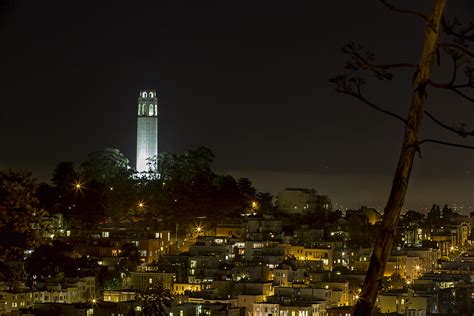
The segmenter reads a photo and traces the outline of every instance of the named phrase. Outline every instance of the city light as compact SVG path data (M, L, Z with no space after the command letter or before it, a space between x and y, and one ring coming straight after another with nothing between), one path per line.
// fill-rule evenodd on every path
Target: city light
M199 224L196 224L194 228L194 231L197 236L201 236L199 235L204 234L204 229L203 225Z
M80 181L76 181L78 182L75 182L73 186L75 187L73 188L77 191L81 191L82 190L84 186L83 185Z

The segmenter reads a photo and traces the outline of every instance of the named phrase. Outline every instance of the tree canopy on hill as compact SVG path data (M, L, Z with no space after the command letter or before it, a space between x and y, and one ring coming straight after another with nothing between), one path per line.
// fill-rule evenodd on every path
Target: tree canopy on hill
M128 159L117 149L107 149L91 153L77 170L71 162L60 162L53 172L52 185L41 184L40 202L45 207L51 207L52 211L63 213L68 218L87 224L101 222L119 223L136 219L159 219L165 222L174 222L177 217L188 217L205 216L212 218L226 216L239 216L243 212L252 212L258 209L265 212L273 211L273 197L268 193L257 192L248 178L236 179L230 175L218 175L211 169L215 156L209 148L197 147L180 155L167 153L162 153L148 160L149 171L141 173L135 172L129 165Z

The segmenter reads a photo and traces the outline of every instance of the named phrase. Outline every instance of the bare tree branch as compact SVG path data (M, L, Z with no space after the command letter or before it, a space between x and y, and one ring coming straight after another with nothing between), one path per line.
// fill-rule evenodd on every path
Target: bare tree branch
M434 143L443 145L448 146L461 148L468 149L474 149L474 146L466 145L462 144L454 143L443 141L432 139L425 139L420 141L419 141L417 145L419 146L425 143Z
M361 70L366 71L371 71L375 75L377 79L382 80L390 80L393 78L393 74L388 71L388 69L397 68L412 68L416 69L419 65L407 63L381 64L375 64L375 54L361 46L353 43L348 43L342 48L342 52L350 56L350 60L346 64L346 69L353 71L357 71Z
M353 96L354 97L360 100L374 109L380 112L395 118L401 121L405 124L406 124L406 119L405 119L397 114L387 110L383 109L383 108L376 105L365 98L360 94L353 93L346 91L337 90L338 92Z
M446 89L451 89L449 90L464 88L471 88L471 84L469 83L458 85L452 84L451 82L449 83L444 84L442 83L437 83L430 81L430 85L437 88Z
M461 52L470 57L474 58L474 52L473 52L469 50L465 47L461 45L454 43L441 43L440 42L439 47L443 47L455 49Z
M390 9L403 14L407 14L414 15L420 17L426 21L429 25L430 22L429 18L424 14L420 12L411 10L402 9L398 8L391 4L386 0L380 0L380 2Z
M449 87L449 85L445 84L440 84L434 83L430 81L429 84L434 87L450 90L456 93L465 99L469 101L474 103L474 97L471 97L467 95L458 89L458 88L462 88L467 86L453 87Z
M450 82L449 83L450 85L454 85L457 76L458 66L459 68L459 63L458 63L461 59L462 58L462 54L456 50L449 48L444 48L445 52L450 56L453 64L453 70Z
M453 91L465 99L469 101L474 103L474 97L470 97L465 94L457 89L452 89L452 91Z
M472 97L459 90L466 88L474 88L474 68L466 67L464 72L467 80L464 84L455 84L456 75L457 71L456 58L452 56L453 60L455 69L452 77L449 83L436 83L430 80L429 83L432 86L437 88L450 90L456 93L465 99L471 102L474 102L474 97Z
M361 85L365 84L365 82L362 78L358 77L348 77L344 75L340 75L334 77L330 79L330 82L335 83L337 92L352 96L363 102L372 108L380 112L397 119L401 121L405 124L407 123L407 120L401 116L395 113L385 109L373 103L363 96L361 89Z
M455 18L453 20L449 20L443 15L442 21L443 31L448 35L454 37L454 41L458 44L465 47L467 46L466 42L474 41L474 22L471 22L468 26L464 26L459 19Z
M448 125L444 123L438 119L428 111L424 109L424 113L434 122L445 129L457 134L462 137L473 136L474 136L474 130L472 131L466 131L465 128L465 124L461 124L460 127L453 127Z

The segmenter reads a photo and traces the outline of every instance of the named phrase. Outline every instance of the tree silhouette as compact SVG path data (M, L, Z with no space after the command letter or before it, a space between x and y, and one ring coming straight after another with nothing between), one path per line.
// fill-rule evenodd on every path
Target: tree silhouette
M36 197L37 183L31 176L31 173L21 171L17 172L11 171L0 172L0 258L6 261L15 260L21 260L24 255L23 251L38 245L41 240L41 230L44 226L43 218L47 213L38 208L38 201Z
M352 43L345 46L342 51L350 57L346 67L349 73L336 76L329 80L335 85L337 92L356 98L373 109L401 122L404 127L404 136L398 162L394 176L391 190L385 207L380 229L373 250L369 267L359 299L356 304L354 315L372 315L376 298L381 287L386 264L391 252L398 220L404 201L415 156L418 154L421 158L421 145L431 143L464 148L474 149L474 146L430 138L419 140L419 133L422 120L424 115L440 127L462 137L474 136L474 131L467 130L465 123L452 126L444 122L426 107L429 88L437 88L451 91L467 101L474 102L474 97L468 95L467 89L474 88L474 69L469 66L470 58L474 57L474 52L470 50L468 44L474 40L474 22L466 26L457 19L448 20L444 15L447 0L432 0L433 5L430 14L398 8L385 0L380 0L386 7L399 13L412 15L422 19L426 24L426 28L422 54L418 63L402 63L380 64L376 62L375 54L359 45ZM411 91L412 91L410 108L406 117L373 102L365 95L363 89L368 80L360 73L368 73L374 75L376 79L383 81L391 80L394 76L390 71L394 69L406 69L414 71ZM432 80L433 67L440 64L442 56L447 56L451 59L453 66L453 73L446 83L437 83ZM464 66L464 80L459 84L459 69Z
M0 281L6 281L15 289L23 278L23 269L21 265L14 265L15 261L19 262L23 260L25 250L30 250L39 245L43 239L41 235L46 225L44 219L48 214L38 207L38 199L36 198L37 182L31 177L31 173L23 171L16 172L14 171L0 171Z
M134 182L132 178L133 171L129 166L129 160L117 149L107 148L104 150L90 153L87 160L81 164L82 177L86 182L93 183L96 187L100 197L100 202L106 216L113 222L118 222L127 217L128 211L132 209L136 203L136 197L134 193Z
M164 288L160 282L149 288L145 291L137 293L136 304L141 307L142 313L147 316L163 316L168 315L171 305L173 298L169 290Z

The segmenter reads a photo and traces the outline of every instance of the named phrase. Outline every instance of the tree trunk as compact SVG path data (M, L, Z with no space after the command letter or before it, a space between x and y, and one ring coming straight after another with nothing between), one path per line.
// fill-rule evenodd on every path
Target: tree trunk
M426 88L431 76L432 66L437 54L440 23L447 0L433 0L433 6L429 22L426 28L425 40L422 54L413 85L410 112L405 126L403 142L396 171L394 177L390 194L385 209L379 232L375 243L365 281L354 310L354 315L359 316L372 314L379 290L382 286L382 282L387 261L390 256L398 220L404 201L415 155L417 151L417 145L419 129L421 124L423 111L427 96Z

